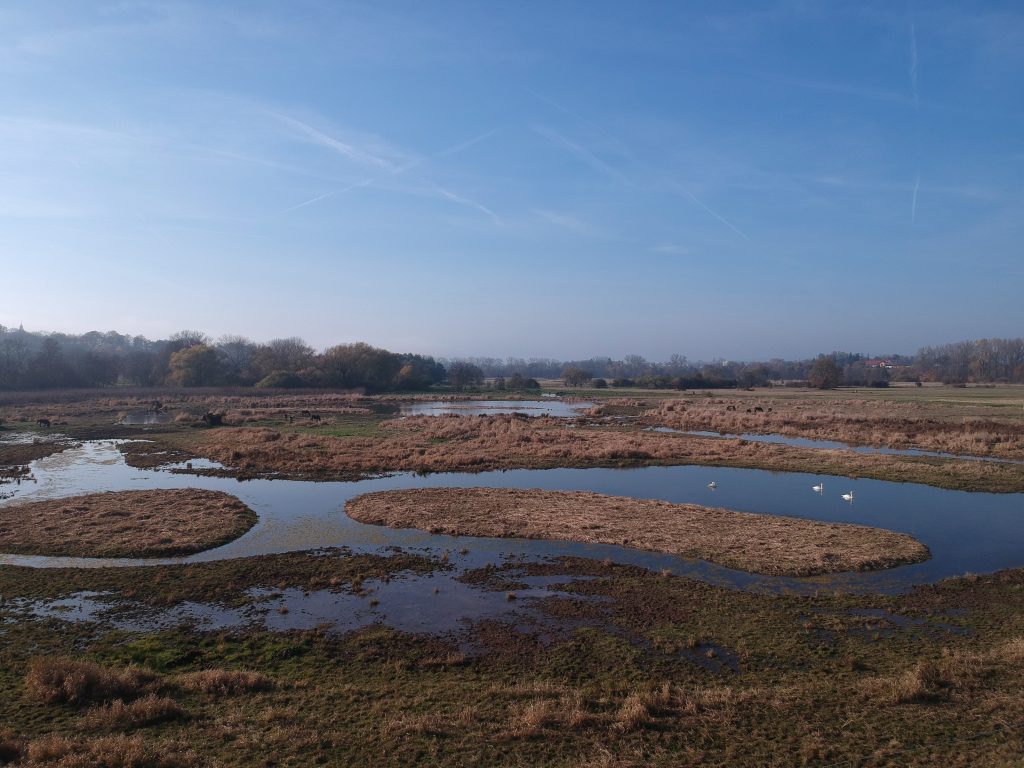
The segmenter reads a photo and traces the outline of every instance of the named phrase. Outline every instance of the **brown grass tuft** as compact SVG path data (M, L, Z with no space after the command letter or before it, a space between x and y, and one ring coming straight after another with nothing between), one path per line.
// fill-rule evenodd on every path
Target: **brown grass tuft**
M210 669L187 673L178 677L176 681L179 686L186 690L219 695L268 690L273 687L273 681L267 676L255 671L239 670Z
M73 704L118 699L133 698L142 695L156 678L153 673L139 668L131 667L121 670L112 670L91 662L73 660L62 656L32 659L25 683L29 695L45 704L69 703Z
M0 764L13 763L19 759L25 747L25 740L17 736L14 731L8 728L0 728Z
M52 734L30 742L26 750L24 765L31 766L45 765L51 768L189 768L200 763L198 756L193 752L176 745L149 743L140 736L113 735L83 740Z
M672 692L670 684L666 682L658 690L637 692L630 694L620 706L615 716L615 726L622 730L634 730L652 724L655 720L655 715L665 710L672 703Z
M85 722L90 728L111 730L143 727L183 717L184 712L174 700L168 697L158 697L154 692L147 696L127 703L119 699L108 704L92 708L86 713Z

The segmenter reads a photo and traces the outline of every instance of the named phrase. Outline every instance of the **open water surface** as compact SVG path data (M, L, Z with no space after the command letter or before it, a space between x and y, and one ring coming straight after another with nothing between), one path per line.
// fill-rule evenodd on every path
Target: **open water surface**
M454 401L427 401L402 404L401 414L409 416L414 415L490 415L515 413L536 416L549 416L570 418L578 415L595 404L588 402L567 402L552 398L541 400L476 400Z
M461 566L476 567L514 557L538 558L567 555L613 560L700 578L729 586L806 590L833 584L845 588L890 590L970 572L982 573L1024 565L1024 494L978 493L940 489L928 486L832 476L719 467L687 466L622 469L577 469L519 470L421 475L405 473L353 482L321 482L278 480L239 480L128 467L114 441L93 441L32 463L32 480L13 487L13 496L0 505L106 491L191 487L223 491L238 497L258 513L259 521L248 533L226 545L187 557L168 560L124 560L0 555L0 563L39 566L130 565L207 560L340 546L359 552L378 552L392 546L435 552L470 550L460 561ZM551 541L444 536L411 529L398 530L354 522L343 512L346 500L371 491L430 487L502 487L574 490L722 507L735 510L868 525L909 533L927 545L933 556L926 562L883 571L810 578L783 578L754 575L695 560L613 546ZM842 494L854 492L853 502L843 501ZM812 492L812 486L824 483L823 493Z
M14 496L0 505L105 491L195 487L223 491L237 496L258 513L259 521L249 532L229 544L184 558L142 560L67 558L0 555L0 565L101 567L193 562L337 546L356 552L387 553L395 547L436 556L447 552L454 570L365 583L363 594L299 590L261 591L254 605L239 609L201 603L186 603L158 610L93 593L8 606L18 613L77 621L106 620L125 630L149 631L186 622L207 630L254 625L278 630L328 627L339 632L378 623L413 632L457 632L473 619L499 618L547 631L560 631L538 607L542 599L561 594L557 585L575 577L511 578L526 585L511 602L506 594L465 584L457 578L465 569L566 555L613 560L709 581L727 587L809 594L821 590L900 592L915 584L970 572L981 573L1024 565L1024 494L966 493L919 485L796 473L690 466L625 469L557 469L415 475L406 473L354 482L318 482L279 480L239 480L129 467L114 441L93 441L32 463L32 479L13 487ZM370 491L428 487L503 487L576 490L724 507L736 510L869 525L910 533L930 547L932 557L926 562L883 571L802 578L756 576L702 561L620 547L539 540L447 536L361 524L344 515L345 500ZM853 491L852 504L840 496ZM208 465L195 459L193 469ZM820 494L811 487L823 483Z

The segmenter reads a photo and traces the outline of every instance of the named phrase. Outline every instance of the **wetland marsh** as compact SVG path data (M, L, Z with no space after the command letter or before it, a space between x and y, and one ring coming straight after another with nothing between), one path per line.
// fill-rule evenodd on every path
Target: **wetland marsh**
M96 415L127 404L82 404L61 414L63 438L50 435L44 447L5 431L0 458L12 468L0 519L23 504L71 513L89 493L227 493L255 515L255 525L235 539L187 556L134 559L0 555L0 647L3 681L15 697L0 706L2 745L23 759L46 740L63 739L64 750L164 750L189 743L181 765L245 764L266 748L297 764L314 752L334 761L366 761L382 743L392 763L464 764L466 759L597 766L610 748L619 764L676 765L681 757L704 764L824 763L856 755L864 764L929 764L932 755L970 738L970 756L998 764L1021 748L1019 735L1002 724L1024 720L1012 693L1021 683L1017 650L1024 634L1024 507L1009 465L1000 492L971 492L918 483L857 477L864 455L814 447L770 446L798 465L852 472L771 471L747 466L755 442L670 434L656 456L621 451L641 437L666 400L569 408L564 416L403 414L403 407L365 400L306 401L292 395L221 404L228 426L205 430L186 420L102 428ZM651 506L691 510L693 525L720 508L758 519L852 524L910 535L928 548L922 562L877 570L801 577L759 574L633 545L532 538L505 525L501 538L440 532L427 518L463 498L476 513L501 495L526 493L537 505L582 493L589 502L573 509L585 528L590 500L614 498L627 518ZM125 742L114 745L105 726L113 698L58 704L34 701L28 667L42 653L83 659L114 675L126 665L142 665L155 682L116 700L141 712L146 695L164 696L168 717L121 714ZM347 503L389 494L431 494L421 530L361 524L344 513ZM197 692L177 680L254 672L271 682L229 695ZM434 471L431 447L458 456L482 447L478 463L450 462L463 471ZM941 457L913 457L955 477L966 462ZM376 702L337 720L331 701L360 701ZM709 456L702 440L734 443L734 449ZM865 761L862 747L867 734L885 744ZM291 415L304 405L322 417L316 424ZM523 515L564 517L556 504ZM272 727L277 710L302 708ZM687 463L697 444L706 463ZM197 404L182 403L176 412L198 414ZM745 758L734 750L742 728ZM283 451L252 452L261 443Z

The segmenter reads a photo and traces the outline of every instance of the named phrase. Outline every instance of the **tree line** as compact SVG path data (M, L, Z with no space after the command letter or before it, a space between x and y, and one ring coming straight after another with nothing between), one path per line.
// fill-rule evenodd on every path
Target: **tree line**
M319 353L300 338L282 338L259 344L241 336L225 336L215 341L199 331L181 331L164 340L151 341L141 336L128 336L113 332L92 332L80 335L34 333L0 326L0 389L11 390L94 388L117 386L153 387L172 386L192 387L243 386L283 388L304 387L358 389L373 392L426 389L445 380L445 367L431 357L391 352L362 343L336 345Z
M538 379L562 379L570 386L600 386L675 389L749 387L782 384L885 386L891 381L932 381L950 384L1003 382L1024 383L1024 339L982 339L921 348L914 357L895 354L872 358L858 353L836 352L804 360L692 362L679 353L662 362L649 361L637 354L618 360L606 357L564 361L547 358L475 358L440 360L418 354L392 352L363 343L342 344L318 351L299 338L282 338L259 344L243 336L227 335L215 340L198 331L184 330L160 341L117 333L45 334L0 326L0 390L16 390L113 387L211 386L296 387L362 389L368 392L423 390L444 382L457 389L487 386L493 389L538 390Z
M834 352L803 360L789 360L692 362L679 353L664 362L652 362L639 355L628 355L620 360L604 357L563 361L546 358L468 358L458 361L476 366L484 377L505 377L515 374L550 379L561 379L569 386L596 386L688 389L766 386L770 383L827 387L844 386L886 386L890 381L939 382L950 384L983 383L1024 383L1024 338L1004 339L992 338L925 347L912 356L897 354L871 356L860 353Z

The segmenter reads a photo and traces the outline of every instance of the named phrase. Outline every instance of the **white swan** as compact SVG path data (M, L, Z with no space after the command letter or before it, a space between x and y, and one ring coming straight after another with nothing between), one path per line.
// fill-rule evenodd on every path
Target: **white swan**
M821 483L820 484L813 486L812 485L812 490L819 493L823 493L824 485L825 484Z
M842 495L842 498L848 502L852 502L854 498L854 494L851 490L851 492Z
M713 481L709 483L708 484L708 488L712 489L713 490L717 488L717 483Z

